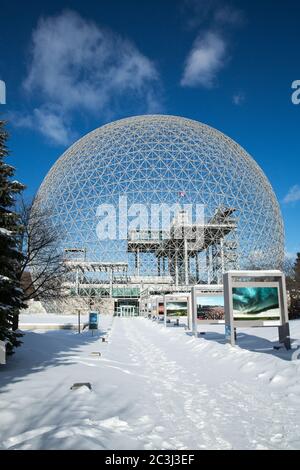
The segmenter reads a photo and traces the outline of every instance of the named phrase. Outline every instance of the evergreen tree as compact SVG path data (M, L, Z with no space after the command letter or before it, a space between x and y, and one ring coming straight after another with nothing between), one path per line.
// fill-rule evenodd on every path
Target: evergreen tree
M13 353L14 348L21 344L20 338L22 334L16 331L14 327L19 313L19 309L23 307L22 298L23 295L19 280L20 266L22 259L22 254L20 250L20 237L22 229L18 216L13 210L16 196L24 189L23 185L16 181L11 180L15 172L14 168L5 162L8 152L6 145L8 135L5 129L5 122L0 120L0 340L5 341L8 354Z

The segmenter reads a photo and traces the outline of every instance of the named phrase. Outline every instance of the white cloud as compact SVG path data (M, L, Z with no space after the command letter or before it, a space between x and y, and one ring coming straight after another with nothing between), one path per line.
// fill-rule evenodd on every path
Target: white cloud
M188 28L193 28L197 27L209 19L210 19L214 12L217 7L219 0L184 0L181 6L182 11L184 16L184 20L186 21Z
M206 24L206 33L199 33L185 62L185 66L181 82L182 86L196 87L201 86L208 88L212 88L216 83L216 79L219 72L228 62L228 52L231 41L229 39L232 30L243 25L244 21L244 12L223 0L184 0L183 9L187 14L186 16L187 26L191 28L199 28ZM238 104L242 101L237 98Z
M241 106L245 101L245 94L243 92L239 92L235 94L234 94L232 98L232 102L237 106Z
M28 70L28 74L23 84L26 92L40 98L41 105L35 109L31 118L32 124L51 139L59 143L69 140L70 130L66 125L70 120L74 112L93 113L97 116L112 115L123 100L132 102L145 107L144 112L148 112L159 108L159 75L153 62L141 53L133 43L115 33L84 19L76 12L67 10L57 16L40 19L32 37L31 58Z
M244 13L232 5L228 4L223 0L184 0L182 7L183 13L185 14L188 28L193 28L197 27L206 21L208 21L215 26L219 27L230 26L238 27L244 23Z
M300 186L298 185L293 185L289 190L286 196L284 197L283 202L287 204L289 203L296 202L300 201Z
M181 82L181 85L191 87L201 86L209 88L214 86L217 74L224 66L226 58L225 55L227 48L225 41L220 34L211 31L207 31L204 36L199 36L196 40L187 58L183 75Z
M47 138L53 143L60 145L67 145L77 137L70 127L66 116L62 113L60 108L53 107L45 105L41 107L33 109L32 113L28 114L17 112L12 112L8 114L9 118L16 128L17 127L31 129L39 132Z
M56 113L52 110L45 107L34 110L35 120L39 125L39 129L41 133L53 140L53 141L66 146L72 137L72 132L65 121L64 116L59 113Z
M230 5L222 4L224 5L220 4L214 13L214 19L216 23L220 25L241 26L244 22L244 15L242 11L237 9Z

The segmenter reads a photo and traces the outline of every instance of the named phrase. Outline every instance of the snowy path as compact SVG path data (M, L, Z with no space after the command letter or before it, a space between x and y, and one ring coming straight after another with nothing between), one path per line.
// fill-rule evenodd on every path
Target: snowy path
M300 361L286 361L272 355L255 353L199 338L192 338L181 328L167 328L144 319L114 319L111 330L111 318L105 318L102 323L110 339L107 345L89 334L79 335L64 331L26 334L25 344L5 370L0 369L0 449L105 449L273 449L300 448ZM70 392L70 386L75 382L92 382L92 392L85 388ZM101 358L90 354L95 351L101 352Z
M246 357L254 354L237 350L238 355L244 356L245 362L243 366L246 374L240 370L240 360L236 364L222 351L225 347L230 356L236 352L227 346L208 345L206 341L187 337L183 331L172 328L165 330L160 326L142 321L136 321L133 329L131 322L124 320L115 334L126 338L130 358L143 372L151 400L145 399L151 416L153 408L157 409L159 426L149 437L148 447L159 446L163 443L163 447L224 449L239 448L282 448L289 447L291 441L296 440L300 447L299 407L296 417L294 405L290 409L288 403L282 402L282 396L276 392L276 381L285 383L285 376L275 375L268 379L275 380L275 387L267 385L263 380L268 372L257 370L257 375L247 377L247 369L253 372L261 367ZM286 369L285 375L292 375L294 371Z

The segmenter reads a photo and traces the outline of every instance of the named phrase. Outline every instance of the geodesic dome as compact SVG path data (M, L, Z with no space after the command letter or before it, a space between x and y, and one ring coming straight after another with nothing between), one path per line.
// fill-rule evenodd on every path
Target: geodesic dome
M120 239L99 240L99 206L108 205L118 206L120 196L126 196L128 207L134 204L180 204L205 205L205 224L213 224L217 221L221 224L234 221L235 228L207 243L203 247L187 253L188 257L189 283L218 282L220 272L229 269L268 268L280 268L284 253L284 230L279 206L269 181L254 160L235 142L220 132L208 126L186 118L161 115L146 115L120 120L103 126L86 135L69 148L57 161L46 176L39 190L35 205L39 209L52 211L49 223L63 234L61 248L77 248L86 250L86 260L116 263L128 263L128 276L169 276L174 279L174 258L181 249L174 245L160 252L152 246L149 239L158 235L143 231L144 247L128 249L130 236ZM120 228L120 219L117 213L116 230ZM218 250L222 240L222 263ZM186 284L187 278L181 278L180 284ZM140 254L137 267L136 251ZM178 262L179 273L183 264ZM135 236L140 232L136 229Z

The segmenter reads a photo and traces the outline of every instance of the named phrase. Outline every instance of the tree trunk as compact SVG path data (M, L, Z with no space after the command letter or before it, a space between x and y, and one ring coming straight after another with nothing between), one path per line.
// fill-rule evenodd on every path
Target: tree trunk
M19 312L16 312L13 317L12 328L13 332L14 331L18 330L19 326Z

